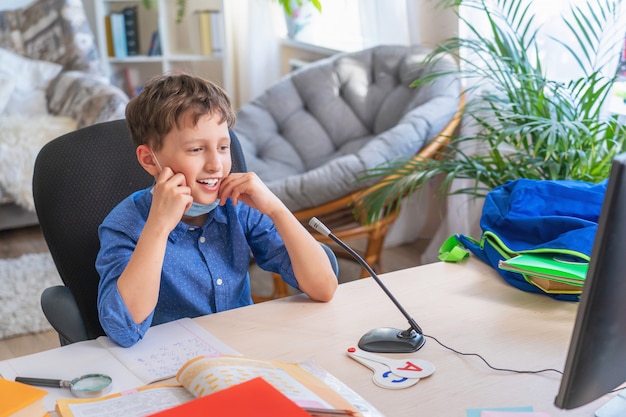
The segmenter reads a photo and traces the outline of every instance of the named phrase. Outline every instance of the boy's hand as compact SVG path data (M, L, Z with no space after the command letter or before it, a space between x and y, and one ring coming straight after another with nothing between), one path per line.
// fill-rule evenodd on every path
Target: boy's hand
M180 173L174 173L169 167L165 167L159 175L156 181L153 192L153 199L149 214L149 218L160 223L169 231L173 230L180 221L184 213L191 205L193 201L191 194L191 189L186 184L186 180L184 175Z
M239 200L271 217L274 211L282 209L284 207L282 203L261 180L254 172L248 172L244 173L232 173L222 181L219 192L220 203L222 206L229 197L236 206Z

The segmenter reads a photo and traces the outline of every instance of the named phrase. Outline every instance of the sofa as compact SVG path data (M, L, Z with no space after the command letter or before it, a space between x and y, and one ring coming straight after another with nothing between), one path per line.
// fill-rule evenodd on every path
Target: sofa
M242 144L249 169L256 172L274 193L294 212L319 206L374 184L377 178L361 179L362 172L398 158L410 158L431 141L451 120L458 109L461 92L460 81L453 75L416 88L411 86L412 81L428 75L430 71L442 71L455 67L455 62L444 60L428 66L422 62L431 49L423 46L380 45L359 51L339 54L307 65L287 75L238 111L238 119L234 128Z
M453 72L458 64L449 58L429 62L426 58L433 50L423 45L399 45L383 44L357 51L341 53L303 66L285 76L253 100L240 108L234 129L241 143L249 170L256 172L265 183L285 204L317 240L336 250L335 240L314 231L309 222L313 216L331 229L335 237L361 247L360 254L376 272L383 271L381 256L383 245L387 244L387 235L394 227L404 230L401 244L421 237L420 226L428 214L439 209L437 202L426 195L420 205L403 217L396 210L370 222L361 209L362 193L375 189L382 179L375 175L363 176L365 172L392 161L436 157L444 154L445 145L459 122L458 114L462 101L461 81ZM414 80L427 77L435 71L450 74L419 86L412 86ZM274 276L275 296L287 295L283 281ZM337 255L351 257L345 250L337 250ZM369 276L370 272L363 268L361 276Z
M37 224L32 197L32 168L39 149L49 141L69 131L96 123L123 118L126 105L129 99L123 91L112 84L104 71L90 26L81 0L38 0L19 8L0 10L0 230Z

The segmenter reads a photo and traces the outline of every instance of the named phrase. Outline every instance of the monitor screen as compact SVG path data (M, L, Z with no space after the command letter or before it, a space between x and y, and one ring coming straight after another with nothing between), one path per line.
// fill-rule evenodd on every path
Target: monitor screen
M588 271L580 301L565 365L564 373L555 402L557 408L572 409L588 403L613 390L626 380L626 153L617 156L613 162L599 219Z

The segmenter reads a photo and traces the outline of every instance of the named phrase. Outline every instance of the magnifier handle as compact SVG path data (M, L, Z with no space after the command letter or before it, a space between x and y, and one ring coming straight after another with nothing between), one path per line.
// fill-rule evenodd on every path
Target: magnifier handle
M33 378L31 377L18 377L14 378L16 382L24 383L30 385L50 387L58 388L62 388L69 387L69 381L65 381L58 379Z

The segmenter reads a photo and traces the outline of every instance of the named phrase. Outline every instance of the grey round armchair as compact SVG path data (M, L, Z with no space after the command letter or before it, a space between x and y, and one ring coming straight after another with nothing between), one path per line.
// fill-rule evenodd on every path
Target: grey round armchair
M306 224L312 215L330 223L335 235L348 238L365 236L368 240L366 259L377 267L386 231L394 217L382 218L373 226L353 214L359 192L376 183L376 179L358 180L364 171L396 158L415 156L445 130L450 133L459 121L455 116L462 100L460 81L453 76L440 78L436 81L416 88L410 86L413 81L428 74L434 68L439 71L456 64L452 61L440 61L429 67L422 62L430 50L422 46L383 45L356 52L339 54L307 65L284 77L258 97L241 108L234 128L241 142L249 169L256 172L274 193Z
M241 141L250 170L255 171L293 212L314 207L372 184L356 181L359 173L394 158L414 155L439 133L452 118L457 109L460 95L460 81L453 79L445 79L417 88L410 87L411 82L429 72L421 62L429 50L420 46L383 45L357 52L341 54L308 65L282 79L261 95L240 109L235 130Z

